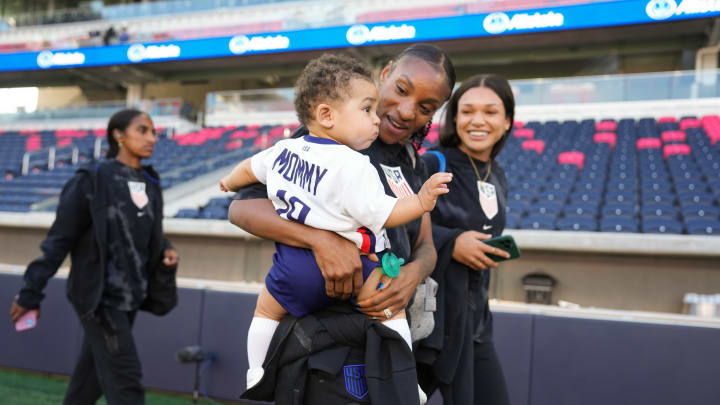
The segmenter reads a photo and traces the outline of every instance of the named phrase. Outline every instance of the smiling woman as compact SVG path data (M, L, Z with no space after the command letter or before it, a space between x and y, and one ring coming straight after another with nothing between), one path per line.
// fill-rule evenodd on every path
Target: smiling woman
M494 160L502 149L514 121L514 97L508 82L502 77L491 75L470 77L458 88L449 101L439 147L431 150L423 156L430 172L447 171L454 174L451 192L441 199L432 213L433 238L438 252L438 265L431 276L439 282L436 318L441 319L452 319L456 322L437 322L432 334L420 343L418 351L418 375L423 389L429 394L438 388L442 393L445 405L468 404L507 405L509 401L505 381L492 339L492 318L488 306L489 268L498 266L487 254L509 257L507 253L482 242L488 238L501 235L505 226L505 206L507 198L507 185L504 169Z

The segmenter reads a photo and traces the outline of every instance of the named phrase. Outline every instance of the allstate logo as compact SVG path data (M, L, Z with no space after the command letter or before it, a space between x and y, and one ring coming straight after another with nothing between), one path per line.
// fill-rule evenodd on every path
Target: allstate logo
M652 0L648 2L646 8L646 12L649 17L655 20L664 20L669 18L674 15L677 8L677 4L675 0Z
M492 13L485 17L483 23L483 27L488 33L493 34L497 34L501 33L505 31L511 27L511 21L508 15L504 13L500 12L495 12L497 13Z
M232 38L229 43L229 50L234 54L242 54L248 51L250 43L250 41L248 37L244 35L240 35Z
M43 51L38 54L37 59L37 63L39 67L43 68L47 68L52 66L53 64L53 53L50 51Z
M145 57L145 46L141 44L134 44L128 48L127 55L128 59L132 62L138 62L142 61Z
M363 44L369 40L370 34L370 30L367 26L360 24L354 25L349 28L346 34L346 38L349 43L355 45L359 45Z

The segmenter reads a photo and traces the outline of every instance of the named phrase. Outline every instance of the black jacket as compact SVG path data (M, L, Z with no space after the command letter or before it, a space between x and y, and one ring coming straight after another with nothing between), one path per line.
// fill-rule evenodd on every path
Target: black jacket
M320 399L329 397L326 393L306 392L309 374L313 371L327 373L344 386L343 370L348 364L353 350L361 356L355 359L364 363L367 395L373 405L415 405L419 403L414 357L404 340L395 332L363 314L355 311L346 303L338 303L329 308L298 319L289 315L283 318L274 335L263 366L265 373L259 384L242 394L241 399L273 401L278 405L302 405L331 404Z
M474 342L481 343L492 339L492 317L488 305L489 271L476 271L452 259L456 238L465 231L472 230L490 234L494 237L501 235L505 226L505 210L507 198L507 184L504 170L497 162L493 162L488 183L495 185L498 202L498 213L489 220L480 206L476 174L467 156L456 147L439 147L434 149L442 153L446 161L446 171L454 173L449 193L439 198L435 210L431 213L433 226L433 239L438 252L438 260L432 276L439 284L435 317L435 328L429 337L421 341L416 355L418 362L432 365L434 377L446 385L457 378L470 378L469 384L473 384L471 376L455 376L459 363L463 361L473 361L472 356L462 358L463 349ZM428 153L423 156L429 172L434 174L440 168L437 156ZM476 165L481 176L486 173L486 164L475 160Z
M54 275L69 251L71 256L71 268L66 288L68 298L81 319L92 316L102 297L106 262L107 211L113 197L104 183L98 179L103 171L108 169L108 161L83 166L65 185L61 193L55 220L41 246L43 255L29 264L24 275L25 284L19 293L18 304L26 308L38 308L44 296L42 291L50 278ZM152 201L155 218L149 252L147 297L140 308L161 315L168 312L178 303L175 279L176 268L168 269L162 265L164 249L171 247L162 230L163 203L158 174L150 166L143 166L149 180L148 184L161 197Z

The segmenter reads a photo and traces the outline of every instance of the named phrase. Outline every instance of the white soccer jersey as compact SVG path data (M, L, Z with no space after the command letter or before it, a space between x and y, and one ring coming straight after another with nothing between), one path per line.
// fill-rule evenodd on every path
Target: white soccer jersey
M330 139L307 135L301 138L283 140L251 158L251 167L258 180L267 185L268 196L281 216L286 219L302 223L315 228L333 231L355 243L362 250L368 252L379 252L390 246L383 227L398 199L387 195L376 170L370 162L368 157Z

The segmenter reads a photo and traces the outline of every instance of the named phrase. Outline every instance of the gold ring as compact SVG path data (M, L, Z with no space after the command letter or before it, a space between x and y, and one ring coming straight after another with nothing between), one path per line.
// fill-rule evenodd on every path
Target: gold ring
M389 308L385 308L383 312L387 319L391 318L392 314L392 312Z

